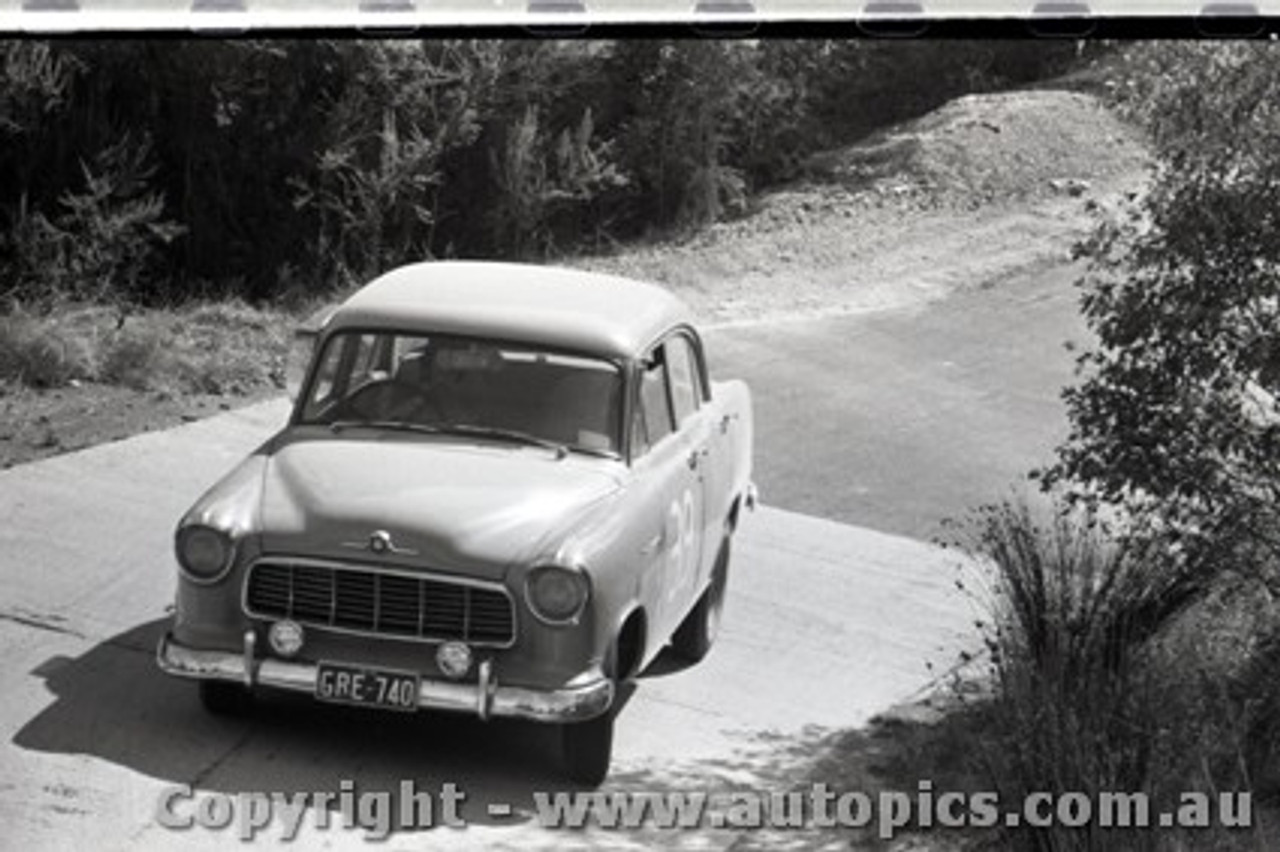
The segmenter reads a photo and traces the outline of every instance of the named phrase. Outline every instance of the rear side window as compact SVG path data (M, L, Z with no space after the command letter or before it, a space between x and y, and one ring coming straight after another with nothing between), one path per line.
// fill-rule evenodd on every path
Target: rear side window
M687 338L678 334L664 344L665 358L667 364L671 387L671 395L676 424L682 424L697 411L700 390L692 346Z

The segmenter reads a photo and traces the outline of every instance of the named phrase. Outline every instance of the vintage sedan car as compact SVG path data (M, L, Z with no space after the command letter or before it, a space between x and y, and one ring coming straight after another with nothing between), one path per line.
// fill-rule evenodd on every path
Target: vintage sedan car
M254 690L274 688L308 693L316 699L406 711L427 708L535 720L559 725L563 767L575 781L596 784L608 774L618 685L640 673L665 647L688 662L702 659L715 639L725 595L732 536L744 509L753 506L751 402L742 381L710 382L700 339L682 302L657 286L599 274L535 266L471 262L430 262L395 269L362 288L309 331L311 356L288 424L199 499L176 528L178 582L174 623L157 648L161 670L200 681L201 700L213 713L243 710Z

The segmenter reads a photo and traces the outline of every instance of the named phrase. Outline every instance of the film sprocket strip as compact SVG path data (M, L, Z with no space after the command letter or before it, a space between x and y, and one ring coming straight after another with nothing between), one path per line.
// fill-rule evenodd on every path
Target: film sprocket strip
M1073 38L1101 34L1118 21L1128 25L1124 34L1142 35L1142 22L1165 23L1180 21L1191 26L1174 34L1230 37L1273 36L1280 31L1280 0L1257 3L1238 0L1043 0L931 0L928 4L911 0L681 0L0 0L0 32L43 34L107 31L223 32L346 29L408 35L421 28L512 28L545 35L578 35L611 27L688 25L696 33L712 36L747 35L760 26L792 25L851 24L864 36L909 37L936 34L981 35L972 24L1001 25L999 34Z

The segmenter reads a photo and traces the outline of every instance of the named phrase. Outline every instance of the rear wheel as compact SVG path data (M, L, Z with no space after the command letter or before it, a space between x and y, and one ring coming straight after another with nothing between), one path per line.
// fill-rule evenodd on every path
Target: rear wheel
M730 555L730 540L727 535L722 541L717 557L709 586L678 628L672 638L672 650L678 657L691 663L696 663L702 660L710 650L718 634L722 615Z
M206 711L214 715L223 716L240 716L246 714L252 707L252 695L248 689L240 684L223 681L202 680L199 684L200 701Z

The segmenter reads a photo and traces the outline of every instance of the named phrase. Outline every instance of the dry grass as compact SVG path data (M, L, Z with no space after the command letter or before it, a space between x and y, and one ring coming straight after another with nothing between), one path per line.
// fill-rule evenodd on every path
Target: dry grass
M0 380L36 388L58 388L74 381L104 382L140 390L227 395L243 395L268 386L281 386L289 336L296 321L292 314L255 308L239 302L198 304L178 309L141 311L124 315L111 308L77 307L43 315L20 309L0 318Z
M1261 604L1256 589L1220 588L1199 577L1173 571L1158 545L1118 545L1093 516L1063 512L1040 522L1024 507L1005 506L987 508L978 519L974 549L999 571L989 644L993 696L978 703L975 725L967 732L974 760L1004 801L1019 801L1032 792L1140 792L1149 796L1153 812L1177 806L1180 794L1250 791L1258 798L1257 817L1265 804L1253 754L1276 755L1275 729L1264 724L1276 707L1275 678L1258 682L1258 672L1272 668L1264 637L1275 633L1277 606ZM1275 828L1255 822L1254 830L1105 830L1098 828L1023 828L1010 833L1014 849L1153 852L1187 849L1246 850L1272 848Z
M96 338L82 333L78 317L64 316L54 320L19 310L5 316L0 316L0 378L31 387L42 388L63 386L74 380L92 379L98 371Z

